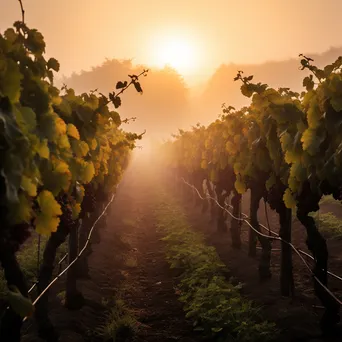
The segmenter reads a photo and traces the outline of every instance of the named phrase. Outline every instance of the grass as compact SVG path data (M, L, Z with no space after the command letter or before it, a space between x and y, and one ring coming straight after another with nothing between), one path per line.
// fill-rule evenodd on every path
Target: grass
M332 212L323 213L315 212L317 213L312 213L310 214L315 220L319 230L324 233L331 237L341 239L342 237L342 220L338 219Z
M180 299L184 304L184 308L187 317L193 320L195 329L207 336L214 337L217 341L226 342L230 341L251 342L263 342L275 340L278 334L274 324L263 320L260 314L260 309L240 294L241 284L235 286L225 279L226 267L221 261L214 247L207 246L203 235L192 230L187 221L184 213L171 196L162 195L156 206L155 214L158 228L164 235L163 239L166 243L166 255L171 267L179 270L181 275L177 290Z
M66 291L64 290L60 292L57 295L57 297L60 301L63 306L65 305L66 297Z
M21 248L17 254L17 259L22 271L29 286L29 287L35 283L37 279L38 263L38 246L39 236L37 233L33 232L31 237ZM4 298L7 294L7 286L3 271L1 268L0 273L0 298ZM57 251L56 261L58 262L67 251L67 245L65 242ZM42 259L44 250L47 240L45 237L41 237L40 254L41 261Z
M122 300L118 294L114 301L114 304L106 315L104 324L96 329L96 334L101 337L104 341L108 341L115 342L119 340L122 341L128 340L136 334L138 330L138 323L131 311L127 307L123 299Z
M326 195L328 196L323 196L319 204L321 205L326 203L329 204L335 204L341 206L342 206L342 203L339 201L334 199L332 195Z
M121 274L125 279L120 282L120 286L116 288L114 298L112 297L102 299L102 303L107 309L103 322L103 324L96 328L95 331L90 332L92 338L101 339L106 342L131 341L138 331L140 324L137 320L133 310L128 307L125 302L124 297L127 293L132 293L135 289L134 284L130 282L129 278L130 270L121 269ZM131 251L124 255L122 255L124 267L132 269L138 267L138 259L134 252ZM138 227L140 223L140 219L138 215L134 218L123 218L122 223L129 228ZM126 236L120 236L121 241L126 245L131 247L131 239L126 229Z

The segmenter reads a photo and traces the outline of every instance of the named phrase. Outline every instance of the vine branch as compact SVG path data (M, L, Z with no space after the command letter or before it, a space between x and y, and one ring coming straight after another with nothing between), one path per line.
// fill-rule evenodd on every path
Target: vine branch
M25 23L25 11L23 5L22 0L18 0L18 1L20 5L22 18L22 22Z

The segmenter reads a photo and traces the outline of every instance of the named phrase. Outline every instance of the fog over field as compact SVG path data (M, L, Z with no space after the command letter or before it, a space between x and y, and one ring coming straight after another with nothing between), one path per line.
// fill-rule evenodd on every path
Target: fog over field
M158 68L151 68L147 77L142 79L143 95L132 92L126 92L123 96L123 104L119 111L123 118L130 117L137 117L136 122L130 124L130 128L139 132L147 129L147 137L167 138L171 133L177 132L177 128L186 128L198 122L207 125L222 113L221 104L232 105L237 109L248 104L250 100L241 94L239 83L233 80L239 70L243 70L245 75L254 75L254 80L276 88L281 87L287 87L299 92L303 91L302 80L309 72L300 70L300 57L279 61L270 61L259 64L221 64L203 84L189 86L183 76L172 67ZM58 78L57 84L62 85L63 83L81 93L98 88L98 92L107 93L114 90L117 81L127 79L127 74L138 74L145 68L149 68L149 65L136 65L130 60L106 59L103 63L88 70L74 73L69 77ZM324 66L334 61L338 56L342 55L342 47L332 48L320 54L308 52L304 54L312 58L317 66Z

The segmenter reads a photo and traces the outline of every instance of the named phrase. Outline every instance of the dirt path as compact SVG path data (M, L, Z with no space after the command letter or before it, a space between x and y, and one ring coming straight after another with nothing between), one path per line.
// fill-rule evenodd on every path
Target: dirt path
M135 335L124 341L141 342L179 341L184 342L200 342L201 338L193 332L191 321L186 320L180 303L175 292L176 278L166 262L163 249L164 245L156 231L153 214L155 189L159 185L141 165L132 165L119 189L106 220L97 227L101 239L92 245L93 252L90 258L90 279L79 281L79 286L87 301L85 306L80 311L69 311L64 308L61 300L65 286L63 279L53 289L51 297L51 317L57 329L61 334L60 342L104 341L97 333L100 326L105 325L108 309L114 306L115 299L119 296L136 319L138 330ZM191 202L181 202L193 228L205 232L209 243L215 246L221 259L226 263L233 277L245 284L242 294L263 306L262 315L284 329L282 341L313 342L324 341L319 338L319 317L321 311L315 313L311 305L320 303L313 298L311 277L295 264L296 285L298 294L295 299L282 298L279 293L279 255L272 256L272 279L261 284L258 279L258 260L247 257L247 244L245 243L241 251L231 250L229 234L216 234L215 224L209 222L209 214L203 214ZM23 339L24 342L39 341L32 327ZM276 218L270 214L271 226L275 225ZM246 226L243 233L244 241L248 241ZM170 191L176 195L171 185ZM336 342L342 338L329 340Z
M172 273L166 261L163 249L164 245L160 240L161 236L156 233L153 215L154 193L150 183L146 183L139 177L129 174L126 179L118 194L118 199L108 221L115 223L115 230L120 231L123 240L132 247L127 255L126 266L123 273L125 277L125 285L123 297L127 302L129 307L135 311L138 321L142 324L137 335L134 340L139 341L180 341L184 342L199 341L199 337L192 332L191 322L185 320L181 304L177 299L174 288L176 284ZM101 245L104 250L110 250L110 246ZM109 223L107 234L110 234L111 224Z
M106 314L118 295L124 301L131 314L136 318L138 330L134 336L126 340L118 338L118 341L159 342L163 341L198 342L202 339L193 332L192 323L186 319L180 303L175 292L176 281L165 259L163 248L164 244L156 232L153 215L153 189L141 174L137 175L133 169L127 173L107 216L106 222L101 222L97 228L100 235L100 241L92 244L92 253L89 260L90 274L90 279L79 281L79 287L86 299L86 304L80 311L67 311L62 304L63 291L65 287L65 279L61 279L51 292L51 307L50 316L57 330L61 335L60 342L103 341L96 331L106 322ZM23 338L24 342L39 341L33 327L28 325L29 331Z

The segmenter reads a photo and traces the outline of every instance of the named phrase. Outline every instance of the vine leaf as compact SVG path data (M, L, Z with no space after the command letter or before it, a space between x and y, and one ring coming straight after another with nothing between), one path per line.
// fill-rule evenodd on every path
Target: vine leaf
M143 93L143 91L139 82L134 82L135 89L138 91L136 92Z
M47 63L47 68L50 69L54 70L54 71L58 72L60 68L60 65L58 61L54 58L50 58Z
M9 304L13 310L15 312L22 317L29 317L33 314L35 309L30 299L22 295L16 286L10 286L10 290L8 294L8 300Z
M119 81L118 83L117 81L116 88L117 89L121 89L126 87L127 85L127 81L121 82L123 81Z

